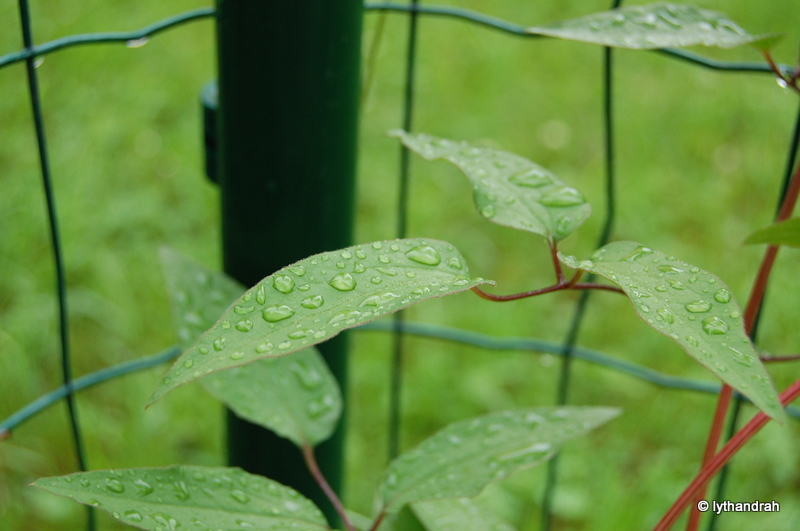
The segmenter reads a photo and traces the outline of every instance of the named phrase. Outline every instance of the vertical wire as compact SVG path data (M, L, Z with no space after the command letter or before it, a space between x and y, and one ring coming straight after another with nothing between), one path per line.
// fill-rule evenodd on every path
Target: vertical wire
M800 146L800 106L797 113L789 149L776 211L779 212L789 186L797 158L798 150ZM742 399L740 393L735 393L731 416L725 436L726 442L734 435L737 429L741 409ZM712 499L719 500L724 499L726 485L732 461L729 461L719 472L714 494ZM755 343L767 294L765 293L762 303L755 317L751 333L749 338ZM711 510L707 531L714 531L719 520L717 514Z
M603 92L604 142L605 174L606 181L605 186L606 212L604 222L598 241L597 248L601 247L607 243L612 232L615 213L615 181L613 111L612 48L606 47L604 51ZM556 399L558 405L565 405L568 400L573 353L579 332L592 290L583 290L564 341L563 353ZM559 452L548 463L542 503L542 529L546 531L550 529L552 521L552 506L557 480ZM622 0L613 0L612 9L618 8ZM586 280L590 282L596 277L590 274Z
M35 126L39 158L53 252L59 313L59 325L62 377L63 382L69 391L66 398L72 436L79 470L84 472L87 468L74 393L72 386L72 380L66 283L66 279L54 193L52 183L38 82L34 56L32 52L26 59L26 66L32 112ZM19 0L19 12L24 46L27 51L31 52L33 48L32 26L27 0ZM96 529L95 513L92 508L87 506L87 528L91 531Z
M393 320L393 338L390 391L388 452L390 460L399 455L400 447L400 419L402 396L402 375L404 355L402 325L404 318L403 311L395 313ZM408 39L406 55L406 68L403 111L403 129L409 133L412 128L416 63L417 27L418 17L418 0L411 0L410 5ZM397 238L405 238L407 230L407 213L408 205L410 152L405 146L401 144L400 172L398 200Z

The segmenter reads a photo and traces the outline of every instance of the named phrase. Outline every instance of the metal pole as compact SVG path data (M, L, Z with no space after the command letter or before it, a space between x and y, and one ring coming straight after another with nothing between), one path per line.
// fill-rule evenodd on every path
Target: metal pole
M217 114L217 178L221 191L224 270L248 287L283 266L315 253L351 245L353 214L362 13L362 0L218 0L219 110ZM228 463L292 486L319 504L333 521L334 513L304 465L300 452L291 443L228 413ZM335 490L341 486L343 422L333 438L316 449L321 468ZM346 386L346 335L341 335L319 347L344 390Z

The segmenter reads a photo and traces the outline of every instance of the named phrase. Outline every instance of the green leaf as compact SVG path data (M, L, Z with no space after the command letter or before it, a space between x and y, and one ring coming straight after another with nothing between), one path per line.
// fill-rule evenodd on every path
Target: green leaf
M677 342L692 356L726 383L752 400L754 404L771 417L781 422L785 416L776 392L745 331L741 311L729 288L717 277L697 267L634 242L622 241L609 244L598 250L589 260L579 261L574 257L558 255L562 262L569 267L597 274L619 285L631 300L638 314L648 325Z
M552 457L562 443L585 433L618 415L620 410L611 408L589 407L551 407L496 412L451 424L392 462L380 488L383 507L387 512L397 512L407 503L444 498L475 496L490 482L499 480L518 470L534 466Z
M211 374L200 381L207 390L227 405L240 417L268 428L293 442L299 447L319 444L331 436L341 415L342 407L341 395L336 381L316 348L310 347L289 356L260 360L243 367L238 367Z
M232 304L216 324L178 358L151 397L150 405L173 389L214 372L228 369L262 359L290 354L333 337L345 329L360 325L424 300L464 291L481 284L492 283L479 278L471 279L462 255L450 244L436 240L406 239L360 245L312 256L280 270L262 280Z
M94 471L59 477L42 478L33 483L36 487L106 511L119 521L136 528L155 531L179 529L210 529L230 531L245 529L257 529L265 531L284 531L288 529L325 530L330 529L321 511L310 501L294 490L261 476L252 475L237 468L216 468L193 466L173 466L166 468L160 468Z
M723 14L689 5L665 3L658 3L642 6L630 6L593 14L579 18L525 29L529 33L614 47L637 49L654 49L700 45L728 48L749 44L762 48L769 47L778 39L778 35L751 35Z
M330 437L341 415L342 403L338 385L318 351L313 346L287 357L259 360L247 366L214 373L200 380L204 388L231 408L238 416L270 429L301 447L306 444L315 445ZM231 301L242 295L244 288L221 272L214 272L174 251L164 248L161 253L169 292L181 344L187 348L224 313Z
M411 505L413 510L428 531L515 531L515 528L502 520L494 514L479 507L470 498L444 498L442 499L416 502Z
M576 230L590 216L591 208L580 191L566 185L547 170L520 156L494 149L474 146L469 143L444 139L425 134L411 134L401 131L392 131L390 135L400 138L404 144L427 160L444 159L458 166L465 174L473 185L475 203L482 216L491 222L540 235L549 240L560 240Z
M756 231L745 240L744 244L759 244L782 245L796 247L800 247L800 218L794 218L766 227Z

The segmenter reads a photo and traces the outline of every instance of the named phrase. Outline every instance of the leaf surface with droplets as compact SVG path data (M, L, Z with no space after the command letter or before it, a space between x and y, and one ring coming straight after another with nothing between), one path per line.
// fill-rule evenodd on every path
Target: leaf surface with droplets
M444 159L458 166L472 183L476 207L484 218L500 225L535 233L549 240L560 240L576 230L590 215L591 209L584 197L577 189L568 186L549 171L520 156L491 148L480 147L464 142L444 139L425 134L412 134L401 131L395 131L389 134L400 138L404 144L427 160Z
M272 430L301 447L307 444L315 445L330 437L341 415L342 403L338 384L316 348L309 347L290 356L259 360L248 365L213 373L200 380L204 388L233 410L238 416ZM224 313L231 301L242 295L245 289L222 272L214 272L172 250L164 248L161 254L179 340L183 348L189 348ZM190 360L186 360L189 369L195 363Z
M744 244L759 244L784 245L794 247L800 247L800 218L793 218L782 222L774 224L756 231L745 240Z
M412 504L412 509L428 531L515 531L514 527L505 522L493 513L476 505L471 498L443 498L441 499L416 502Z
M528 33L615 47L634 49L654 49L700 45L728 48L749 44L762 49L767 49L779 39L780 35L751 35L723 14L684 4L658 3L641 6L627 6L574 19L526 29Z
M596 407L550 407L495 412L479 417L453 423L394 460L390 465L379 491L384 509L390 512L397 512L406 504L419 501L446 498L474 496L490 483L501 479L518 470L534 466L552 457L563 443L585 433L618 415L619 409Z
M149 468L118 470L103 470L72 474L67 476L42 478L33 483L36 487L106 511L119 521L133 527L146 530L159 531L170 529L217 529L224 530L257 529L265 531L284 531L288 529L329 530L326 519L315 505L296 491L264 477L250 474L238 468L217 468L194 466L174 466L165 468Z
M745 331L741 311L730 290L718 277L697 267L634 242L620 241L606 245L593 254L590 260L579 261L575 257L558 254L561 261L569 267L597 274L619 285L632 302L637 313L651 327L674 340L688 353L726 383L746 396L767 415L779 421L785 417L776 392Z
M262 280L232 304L217 322L176 360L151 397L151 404L175 388L213 373L262 359L286 355L324 341L347 329L360 325L424 300L465 291L477 285L491 283L479 278L469 278L469 270L462 256L452 245L441 241L421 239L405 239L360 245L312 256L280 270Z

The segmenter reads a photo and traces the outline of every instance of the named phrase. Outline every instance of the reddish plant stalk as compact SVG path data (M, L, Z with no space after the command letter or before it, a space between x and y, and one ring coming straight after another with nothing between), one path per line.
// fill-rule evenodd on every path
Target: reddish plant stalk
M755 320L762 303L766 290L768 282L778 251L778 246L770 245L767 249L761 264L743 316L746 335L751 335ZM702 463L703 469L709 463L719 444L725 419L732 395L732 389L728 385L723 383L705 449ZM791 179L785 196L775 220L776 223L784 221L790 217L796 205L800 191L800 165L798 165ZM687 531L696 531L701 517L700 512L692 511L687 524ZM696 502L702 500L706 494L705 486L698 491ZM772 59L767 54L768 62Z
M496 302L506 302L545 294L557 291L572 289L578 290L593 289L610 291L620 293L624 292L616 286L593 283L576 283L564 280L563 282L544 288L530 291L507 295L496 295L485 292L478 287L473 287L472 291L480 297L489 300Z
M759 359L764 363L775 362L781 362L796 361L800 360L800 354L791 354L793 355L777 356L773 356L769 355L767 356L763 356Z
M653 531L666 531L672 526L695 496L695 494L729 461L731 457L769 421L769 417L762 412L758 412L741 430L737 432L705 466L673 504ZM785 407L800 395L800 380L797 380L780 395L780 402Z
M305 443L302 449L303 457L310 472L326 496L331 502L345 527L349 531L357 531L356 527L349 521L344 507L340 500L327 481L318 466L314 453L313 447Z

